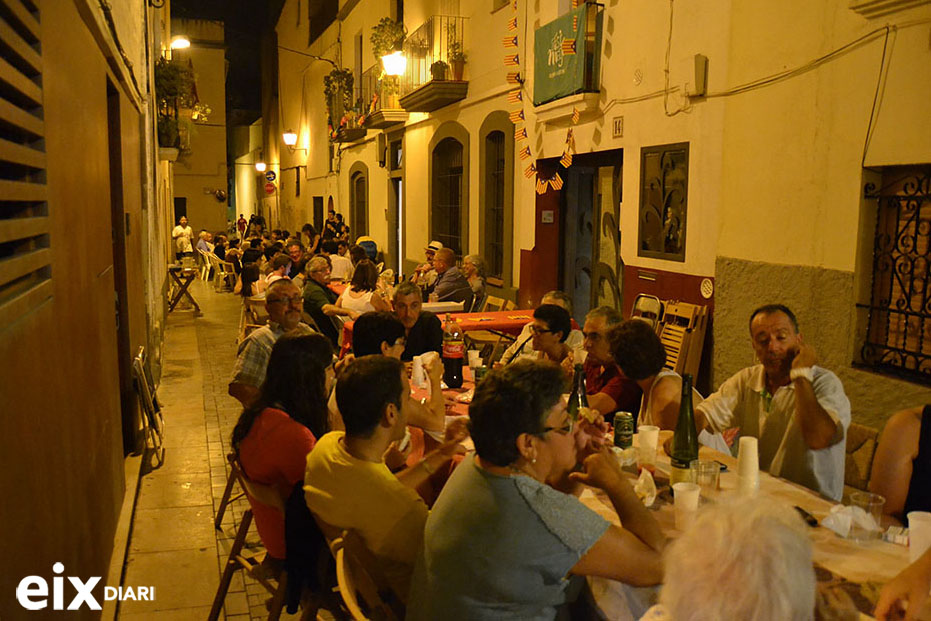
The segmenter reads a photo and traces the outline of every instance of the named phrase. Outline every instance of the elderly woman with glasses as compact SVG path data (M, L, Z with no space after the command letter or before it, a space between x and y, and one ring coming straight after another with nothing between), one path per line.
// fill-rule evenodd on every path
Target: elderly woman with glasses
M407 619L552 619L566 616L587 575L607 577L643 587L661 582L661 552L665 541L655 521L636 496L611 454L595 440L585 423L574 424L561 397L566 382L558 365L546 362L523 360L491 373L477 387L470 408L470 428L476 452L456 469L434 505L426 524L424 546L415 570ZM610 499L625 527L614 526L580 503L575 496L561 492L568 480L574 485L585 484L602 489ZM581 460L583 469L575 471Z

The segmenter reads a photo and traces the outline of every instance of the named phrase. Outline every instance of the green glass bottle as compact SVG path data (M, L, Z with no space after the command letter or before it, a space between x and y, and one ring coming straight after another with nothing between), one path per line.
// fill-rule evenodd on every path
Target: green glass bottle
M670 484L685 481L690 481L690 463L698 458L699 446L692 402L692 378L691 374L685 374L682 379L682 388L679 414L672 445Z
M588 404L583 365L577 362L574 367L573 385L568 404L568 411L573 420L577 420L579 416L579 412L581 408L588 408Z

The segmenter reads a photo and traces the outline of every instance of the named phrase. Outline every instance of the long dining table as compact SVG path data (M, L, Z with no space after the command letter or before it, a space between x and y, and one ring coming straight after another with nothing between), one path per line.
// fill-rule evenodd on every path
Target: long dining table
M880 587L908 565L909 552L907 547L878 540L862 544L843 538L820 524L836 503L826 499L808 489L761 471L759 495L761 499L792 507L801 507L819 520L819 526L809 528L819 592L819 605L840 606L844 611L842 618L868 619ZM588 582L595 607L605 619L636 620L653 601L659 589L637 589L605 578L589 578ZM672 432L661 432L656 459L658 495L653 507L653 513L663 531L672 539L682 534L676 530L671 490L659 482L669 478L669 458L662 449L663 442ZM719 501L737 494L736 458L702 445L699 455L701 459L714 459L726 465L728 469L720 473L719 488L710 502ZM619 519L607 496L598 491L587 488L579 498L584 504L615 524L620 524ZM921 619L931 619L931 602L922 610ZM633 443L638 446L637 435Z
M451 317L458 323L464 332L483 330L491 330L515 336L519 335L524 326L533 320L533 310L520 310L516 310L471 313L450 313ZM342 327L342 335L341 356L351 349L353 321L346 321Z

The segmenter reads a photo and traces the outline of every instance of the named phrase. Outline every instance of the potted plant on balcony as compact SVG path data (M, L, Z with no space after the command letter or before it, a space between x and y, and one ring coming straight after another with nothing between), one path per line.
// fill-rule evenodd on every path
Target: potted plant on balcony
M157 136L162 159L175 161L182 146L180 124L187 120L182 111L192 110L196 103L193 67L180 60L169 60L161 58L155 63L154 82L157 105Z
M447 43L449 64L452 70L452 80L459 81L463 80L464 66L466 59L466 54L464 53L462 41L458 39L456 27L455 23L450 23L447 27Z
M437 60L431 64L430 68L431 76L433 81L443 81L447 80L449 66L445 61Z
M372 33L370 37L374 56L379 59L386 55L396 51L401 51L407 32L403 24L395 21L388 17L384 17L372 29Z
M350 141L356 139L356 134L365 135L365 129L358 127L355 121L357 117L358 111L353 105L353 85L354 79L351 69L334 69L324 77L324 92L328 114L328 124L331 129L331 141Z

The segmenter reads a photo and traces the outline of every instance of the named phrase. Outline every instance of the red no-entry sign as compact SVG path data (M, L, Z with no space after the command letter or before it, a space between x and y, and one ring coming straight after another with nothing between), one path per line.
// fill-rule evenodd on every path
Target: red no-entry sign
M275 191L276 187L274 183L270 182L269 182L265 184L264 188L266 193L269 194L273 194Z

